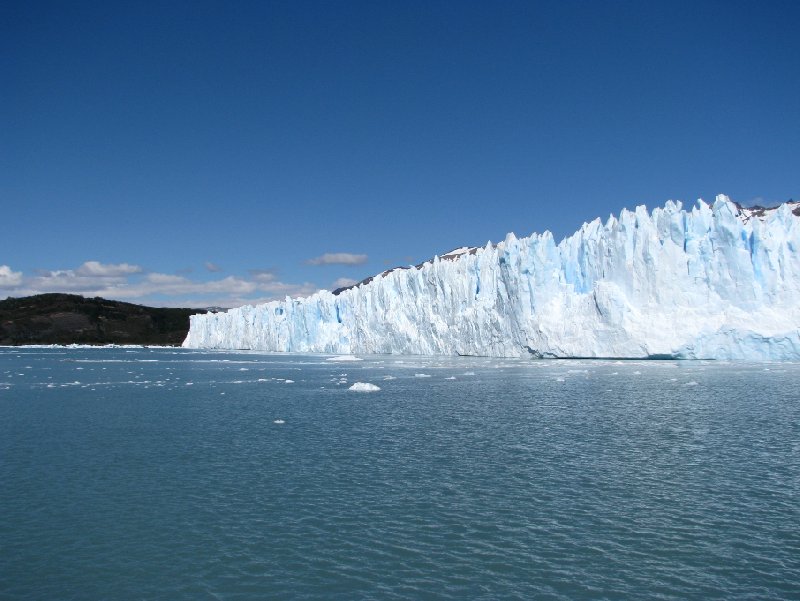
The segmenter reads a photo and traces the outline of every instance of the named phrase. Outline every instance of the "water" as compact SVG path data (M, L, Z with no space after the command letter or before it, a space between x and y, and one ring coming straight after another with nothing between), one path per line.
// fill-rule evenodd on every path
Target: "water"
M0 599L798 599L800 593L800 365L559 361L369 357L359 362L333 362L324 357L201 352L176 349L0 349ZM347 390L354 382L376 383L381 391L361 393Z

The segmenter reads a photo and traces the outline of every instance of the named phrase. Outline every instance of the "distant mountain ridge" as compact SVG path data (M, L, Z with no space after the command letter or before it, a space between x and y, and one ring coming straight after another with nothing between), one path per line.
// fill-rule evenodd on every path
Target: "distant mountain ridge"
M100 298L87 298L77 295L57 293L49 293L19 298L10 298L0 301L0 345L51 344L131 344L180 345L187 335L190 315L206 312L204 310L185 308L157 308Z

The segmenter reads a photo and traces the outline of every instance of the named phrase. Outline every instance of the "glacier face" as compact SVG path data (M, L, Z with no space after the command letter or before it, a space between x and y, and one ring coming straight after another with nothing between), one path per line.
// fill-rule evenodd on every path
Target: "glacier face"
M610 217L604 225L598 218L557 244L549 232L519 239L510 233L502 243L475 249L460 249L419 266L387 272L336 295L324 290L311 296L231 309L226 312L193 316L184 347L348 354L375 353L446 355L627 358L660 357L759 360L800 360L800 203L788 203L768 210L744 209L722 195L711 206L701 201L691 210L683 210L680 202L669 202L649 213L644 206Z

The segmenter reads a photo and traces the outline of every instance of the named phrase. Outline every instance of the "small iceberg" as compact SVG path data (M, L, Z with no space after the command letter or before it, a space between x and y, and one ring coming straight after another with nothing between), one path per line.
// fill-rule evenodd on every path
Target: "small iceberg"
M349 390L359 392L368 392L379 391L380 387L371 383L357 382L349 387Z
M285 423L285 421L281 419L277 419L272 423L276 424L281 425Z
M333 362L353 362L364 361L360 358L352 355L339 355L341 356L336 356L326 359L326 361Z

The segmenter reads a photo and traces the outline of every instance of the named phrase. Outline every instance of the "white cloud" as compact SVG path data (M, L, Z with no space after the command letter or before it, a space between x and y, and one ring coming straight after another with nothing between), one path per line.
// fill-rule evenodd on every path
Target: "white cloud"
M246 276L231 276L209 280L191 279L185 275L180 275L155 272L145 273L137 266L124 263L116 265L88 261L76 269L58 270L40 270L34 275L27 276L21 272L16 272L6 265L0 265L0 287L6 295L18 297L51 292L61 292L79 294L89 297L101 297L158 306L204 307L212 306L229 307L252 304L290 297L308 296L318 290L317 286L308 282L297 284L282 282L272 270L253 270Z
M190 283L190 280L184 276L169 274L158 273L154 272L155 273L150 273L145 276L146 281L156 285L164 286L181 285L186 283Z
M76 275L87 277L118 277L140 273L144 270L139 266L126 263L114 264L103 264L97 261L87 261L75 271Z
M359 282L356 280L351 278L341 277L334 281L332 285L332 289L335 290L339 288L344 288L352 286Z
M0 288L12 288L18 286L22 283L22 272L18 272L12 271L10 267L6 265L0 265Z
M308 260L305 263L312 265L330 265L334 264L347 265L360 265L366 263L368 259L367 254L335 253L326 253L322 255Z
M212 262L209 261L204 264L207 271L214 273L222 271L222 268L218 265Z
M137 299L159 295L188 297L205 296L215 297L194 305L187 305L185 301L178 303L182 306L234 306L256 302L265 302L260 299L273 300L287 296L305 296L316 291L317 287L309 283L299 284L289 284L277 281L261 282L234 276L208 281L194 281L182 276L158 273L149 273L142 281L130 283L122 288L99 290L97 296L112 294L119 299ZM249 298L258 293L259 299Z
M24 278L20 285L21 289L16 292L25 295L52 292L87 293L99 288L107 288L124 285L129 280L125 277L97 276L90 276L80 275L77 270L57 270L55 271L42 271L36 276Z
M277 275L273 270L267 269L253 269L249 271L252 279L264 283L276 281Z

